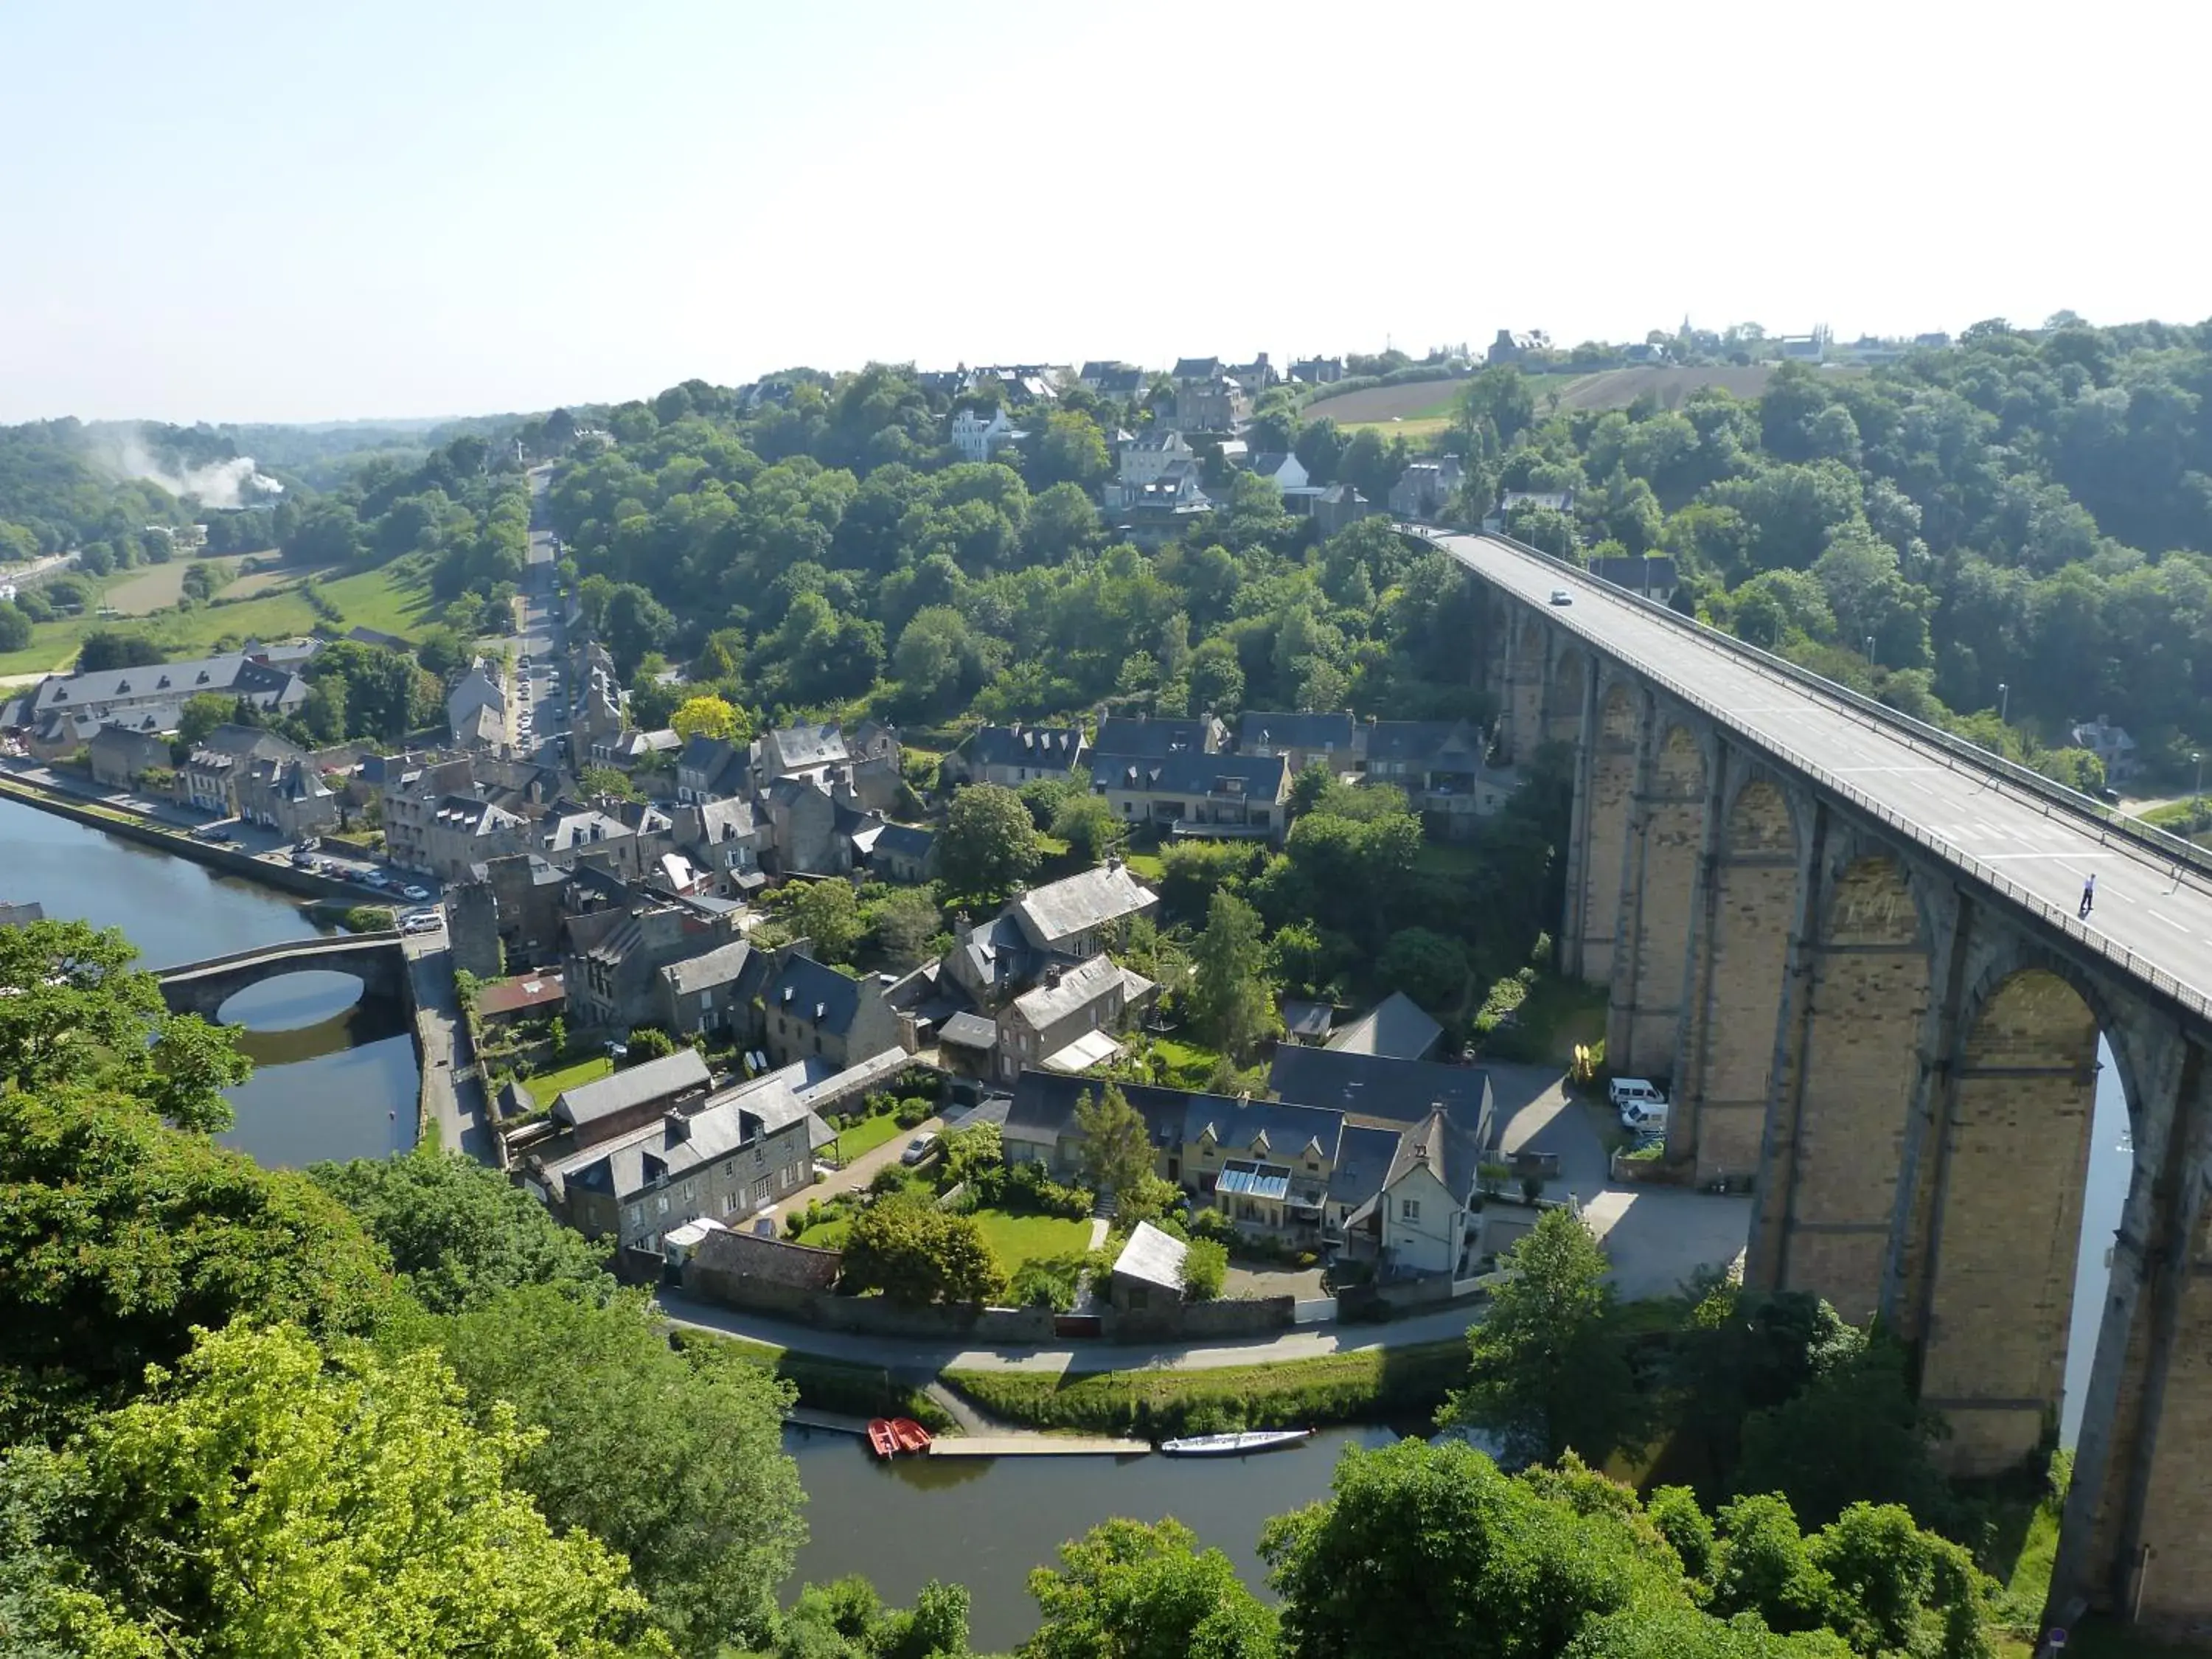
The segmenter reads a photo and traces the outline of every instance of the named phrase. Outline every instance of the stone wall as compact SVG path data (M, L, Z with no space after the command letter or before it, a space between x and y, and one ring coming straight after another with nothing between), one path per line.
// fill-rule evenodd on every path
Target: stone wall
M1155 1309L1133 1310L1109 1308L1103 1312L1103 1333L1108 1341L1191 1340L1247 1335L1288 1328L1294 1323L1295 1298L1288 1296L1228 1299Z
M1613 976L1613 1016L1608 1020L1607 1064L1617 1073L1658 1077L1670 1084L1679 1044L1691 921L1697 890L1706 811L1706 766L1698 740L1686 726L1670 725L1652 758L1647 790L1637 805L1639 845L1632 856L1635 872L1623 909L1628 923Z
M1636 785L1638 714L1636 695L1628 688L1616 684L1601 702L1595 744L1589 762L1589 787L1584 809L1586 820L1580 961L1583 979L1594 985L1611 984L1629 836L1632 798Z

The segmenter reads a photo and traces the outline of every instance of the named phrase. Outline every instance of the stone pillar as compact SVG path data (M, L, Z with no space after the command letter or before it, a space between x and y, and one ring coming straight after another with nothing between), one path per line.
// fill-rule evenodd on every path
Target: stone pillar
M1793 951L1760 1172L1761 1190L1750 1265L1762 1287L1807 1291L1827 1298L1847 1320L1860 1323L1876 1312L1881 1297L1906 1124L1917 1078L1929 993L1929 954L1921 922L1903 867L1890 854L1877 853L1850 860L1824 877L1813 937Z
M1584 740L1589 711L1589 689L1592 676L1589 656L1568 636L1557 629L1546 629L1550 646L1543 731L1546 740L1579 743Z
M1633 842L1623 896L1621 946L1616 955L1608 1025L1607 1064L1615 1073L1661 1076L1669 1082L1680 1042L1690 934L1708 809L1708 767L1701 743L1686 725L1652 720L1648 729L1664 732L1650 748L1631 822Z
M1753 771L1739 751L1724 749L1709 794L1706 848L1694 913L1686 1000L1668 1133L1668 1161L1694 1163L1697 1182L1749 1179L1759 1166L1762 1129L1770 1097L1777 1027L1789 957L1791 920L1797 908L1802 850L1789 799L1774 781Z
M1589 980L1583 957L1589 852L1590 809L1594 764L1597 744L1597 676L1595 664L1584 659L1577 694L1579 710L1569 836L1565 854L1564 910L1554 947L1559 972L1569 976Z
M2046 1610L2046 1622L2071 1619L2081 1603L2129 1618L2139 1608L2147 1623L2201 1623L2212 1614L2212 1486L2205 1480L2201 1456L2212 1425L2212 1243L2207 1234L2207 1191L2212 1185L2212 1056L2164 1020L2129 1096L2134 1159L2130 1190L2111 1253L2112 1268Z
M1944 1413L1952 1431L1940 1454L1954 1474L1998 1474L2028 1458L2056 1421L2063 1375L2096 1078L2098 1022L2079 994L2055 972L2033 967L2009 974L1982 1000L1972 1018L1951 1089L1935 1218L1921 1363L1923 1403Z
M1632 844L1630 828L1632 805L1637 786L1640 735L1645 725L1644 697L1618 682L1605 690L1598 703L1590 746L1579 915L1581 975L1588 983L1609 986L1613 981L1626 867Z
M1510 614L1508 688L1501 718L1507 760L1513 763L1523 762L1542 739L1545 729L1542 709L1548 688L1547 638L1553 631L1526 607L1516 605Z

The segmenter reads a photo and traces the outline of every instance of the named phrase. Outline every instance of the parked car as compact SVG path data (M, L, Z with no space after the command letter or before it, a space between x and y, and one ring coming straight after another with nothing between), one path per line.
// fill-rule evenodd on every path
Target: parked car
M444 925L442 916L435 912L422 912L408 916L401 924L404 932L410 934L423 934L441 931Z
M1650 1128L1664 1130L1668 1103L1662 1090L1647 1079L1633 1078L1616 1078L1608 1084L1608 1097L1624 1129Z
M913 1139L902 1153L901 1164L910 1166L919 1164L931 1155L939 1139L938 1134L933 1132L927 1132Z
M417 884L409 884L403 889L403 896L408 899L418 902L428 900L431 896L428 890Z
M392 885L392 878L380 871L371 870L361 878L367 885L380 890Z
M218 824L198 827L190 832L192 838L212 843L229 842L236 839L234 832L228 827Z

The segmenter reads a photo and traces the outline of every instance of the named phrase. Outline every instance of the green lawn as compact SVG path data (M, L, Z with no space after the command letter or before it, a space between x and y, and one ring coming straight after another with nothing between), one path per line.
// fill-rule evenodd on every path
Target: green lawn
M1002 1269L1011 1277L1027 1261L1082 1255L1089 1248L1090 1223L1048 1216L1013 1214L988 1208L973 1212Z
M34 625L32 643L21 651L0 654L0 674L51 672L68 666L87 632L103 627L123 629L155 641L172 659L208 654L221 642L289 637L310 633L321 621L297 587L231 603L200 606L190 611L164 610L143 617L102 619L88 612L85 616ZM401 635L416 632L434 619L438 607L422 579L387 566L321 584L321 591L343 614L344 626L362 625Z
M600 1055L553 1071L526 1078L521 1082L542 1107L550 1107L556 1097L566 1089L594 1081L611 1074L615 1068L611 1056Z
M1482 866L1483 856L1480 848L1462 843L1424 842L1416 859L1416 868L1426 873L1468 876Z
M1213 1073L1220 1057L1217 1052L1196 1044L1158 1036L1152 1040L1152 1051L1167 1067L1165 1080L1167 1086L1194 1090L1203 1089Z
M840 1164L847 1163L890 1141L901 1133L894 1115L886 1113L867 1118L840 1133L836 1144L836 1154Z
M1151 884L1156 884L1164 877L1164 861L1158 854L1127 853L1124 856L1124 862L1132 873L1140 880Z
M821 1222L804 1230L795 1241L802 1245L828 1249L841 1249L850 1231L851 1222L848 1219L841 1218L837 1220Z

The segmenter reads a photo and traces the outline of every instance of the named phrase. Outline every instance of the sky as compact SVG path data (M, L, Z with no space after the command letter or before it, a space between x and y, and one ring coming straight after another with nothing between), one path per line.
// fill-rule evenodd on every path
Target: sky
M2088 8L1869 0L1845 5L1489 3L1018 4L381 0L373 7L11 0L0 16L0 421L59 416L252 422L465 415L641 397L687 377L734 385L779 367L1006 362L1304 355L1486 342L1501 326L1617 341L1680 323L1893 334L2074 311L2095 322L2212 317L2212 170L2201 85L2212 6L2112 0Z

